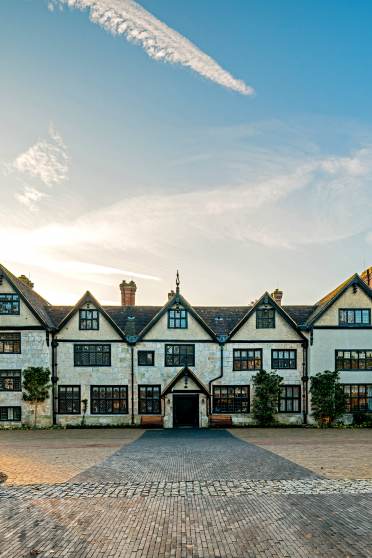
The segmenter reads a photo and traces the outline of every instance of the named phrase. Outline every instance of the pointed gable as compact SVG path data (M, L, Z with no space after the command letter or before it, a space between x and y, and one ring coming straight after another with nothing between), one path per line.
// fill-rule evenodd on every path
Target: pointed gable
M9 316L1 315L1 321L2 325L33 326L43 326L49 330L54 329L55 325L50 313L51 305L30 286L26 284L18 278L0 263L0 292L6 294L14 293L19 295L20 299L20 313L18 316L10 315Z
M76 304L67 314L58 325L58 337L62 339L97 339L107 340L114 339L124 339L124 333L112 319L91 293L87 291ZM98 310L98 330L94 330L90 329L86 330L80 329L80 310Z
M368 286L361 278L358 274L354 274L316 303L314 310L307 320L306 326L310 328L316 324L318 326L324 326L326 325L335 326L339 325L338 314L339 309L346 308L353 308L357 309L364 308L368 308L372 310L372 291Z
M265 292L259 300L251 307L248 310L244 316L231 331L229 338L235 341L242 340L258 341L271 339L274 340L291 340L306 339L295 322L283 308L272 298L268 292ZM274 327L266 328L257 328L257 311L271 309L275 312L274 323Z
M187 392L189 390L199 390L203 393L208 396L209 394L207 387L201 381L192 370L186 367L181 370L174 377L167 385L164 389L161 395L163 397L173 390L173 389L180 390Z
M203 319L197 312L186 300L180 293L176 293L161 309L145 327L140 334L140 338L148 340L162 339L195 340L215 340L215 334ZM179 311L184 310L187 314L187 328L174 328L170 327L168 311L171 310Z

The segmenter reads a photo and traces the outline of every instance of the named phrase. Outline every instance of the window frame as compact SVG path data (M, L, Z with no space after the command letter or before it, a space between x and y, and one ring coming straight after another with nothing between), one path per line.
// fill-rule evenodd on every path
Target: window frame
M250 384L233 384L229 385L225 384L223 385L217 385L213 386L212 404L213 414L250 414ZM236 390L244 388L247 390L247 397L243 399L246 401L247 405L247 411L237 410L236 398L237 400ZM216 410L216 399L226 399L225 409L221 410ZM216 391L221 391L222 389L226 389L227 393L225 397L220 394L219 396L216 396ZM233 410L229 410L229 400L233 400ZM229 394L229 389L234 391L232 398ZM240 409L242 406L243 398L241 396L240 403ZM222 407L222 403L218 406Z
M161 385L159 384L138 384L138 415L161 415L162 413L161 396ZM147 391L150 387L152 391L152 396L151 398L153 402L154 398L153 395L154 389L158 389L159 393L159 411L157 412L147 412L149 411L143 412L141 410L141 401L145 400L146 404L146 408L147 406ZM146 388L146 395L145 399L141 398L140 393L141 395L141 388Z
M22 407L19 405L0 405L0 422L21 422L22 420ZM4 409L8 409L6 410L13 409L13 417L12 419L6 418L8 419L2 419L1 416L1 410ZM18 409L19 411L19 418L14 419L14 409Z
M335 349L335 370L344 371L372 371L372 349ZM350 358L345 358L345 356L342 357L344 365L345 361L350 361L350 368L340 367L337 366L338 358L338 353L350 353ZM366 358L362 359L358 356L358 367L352 367L352 353L365 353L365 357ZM365 361L365 367L361 368L359 366L361 360ZM367 357L367 353L371 353L371 357ZM369 367L367 367L367 362L370 361Z
M74 367L111 367L111 343L74 343ZM109 355L109 363L105 364L91 364L93 363L85 364L81 364L77 363L77 354L81 354L85 352L83 351L79 352L76 347L85 347L83 346L96 347L109 347L109 351L107 351ZM90 352L91 351L86 351L89 355ZM102 350L102 354L106 353Z
M61 415L81 415L81 385L65 384L61 384L63 385L58 385L58 414ZM79 396L78 400L79 404L79 408L78 412L73 411L69 412L61 412L60 406L61 394L61 388L65 390L68 388L78 389ZM73 402L74 398L72 398Z
M88 308L81 308L83 309L79 309L79 330L82 331L99 331L100 327L100 311L95 308L90 309ZM82 326L82 322L86 321L84 322L92 321L90 322L96 321L97 323L97 328L89 327L91 328L83 327ZM85 312L96 312L97 316L96 318L83 318L81 314Z
M275 329L276 325L276 312L275 308L269 307L271 308L257 308L255 312L256 316L256 329ZM272 324L274 325L259 325L260 320L265 320L261 317L259 317L259 312L271 312L273 313L272 320Z
M184 308L179 308L179 310L178 310L174 308L170 308L167 313L168 317L168 329L188 329L188 311ZM177 312L181 313L179 318L173 317L171 317L171 313L177 313ZM184 320L185 326L181 325L181 324ZM183 312L185 316L181 317L181 315ZM173 325L171 325L171 321L174 321ZM176 325L177 321L179 321L179 325Z
M15 344L18 344L19 351L12 350L14 351L1 351L0 349L0 354L4 355L17 354L21 354L22 350L21 341L22 339L21 332L0 332L0 347L4 346L7 341L5 341L7 335L11 338L13 336L13 339L8 339L8 343L12 341L14 349ZM14 338L15 336L16 338L15 340Z
M20 369L0 369L0 392L4 393L11 392L21 392L22 390L22 370ZM4 380L8 379L12 379L14 383L14 378L15 378L20 381L19 382L19 388L8 389L4 388ZM9 374L10 373L9 377L5 374ZM16 377L15 373L19 374ZM17 384L18 386L18 381Z
M185 343L182 344L178 343L166 343L164 349L164 366L167 367L194 367L195 365L195 344ZM178 353L179 357L179 363L177 364L174 363L170 364L167 363L167 356L172 356L173 358L177 355L173 354L174 355L168 355L167 350L168 347L192 347L193 349L192 360L189 362L182 363L181 360L181 355L182 354Z
M348 397L346 404L346 413L350 414L359 413L372 413L372 383L344 384L343 382L342 386L344 390ZM371 409L360 409L360 405L359 400L363 398L367 400L367 408L370 399L371 402ZM353 397L351 394L353 385L358 387L358 395ZM358 401L358 408L352 408L352 401L353 399ZM366 388L366 393L364 396L360 394L360 387ZM368 388L371 387L371 396L368 395ZM344 389L347 387L349 388L348 392Z
M297 349L286 349L282 348L284 349L271 349L271 366L272 370L296 370L297 368ZM285 353L286 352L290 353L294 353L294 358L289 357L288 359L277 357L275 359L273 355L275 351L277 353L281 352ZM291 363L293 360L294 362L294 366L274 366L274 361L277 360L278 362L287 360Z
M105 384L97 385L90 385L90 414L96 416L96 415L100 416L105 415L110 416L125 415L129 415L128 400L128 385L109 385ZM113 401L125 401L125 411L115 412L107 412L107 404L106 407L106 412L97 412L93 410L93 403L96 399L98 402L103 401L106 403L110 400L113 408ZM102 398L100 397L94 397L93 391L97 388L104 389L106 395L109 388L112 392L115 388L119 388L119 398L109 397ZM120 396L120 392L123 388L125 391L125 396L123 397Z
M20 314L20 295L17 293L0 293L0 311L0 315L5 316L10 316L14 315L15 316L19 316ZM4 312L1 310L2 308L2 304L1 298L4 297L8 297L14 297L16 298L17 306L17 310L16 312L10 311L12 312ZM8 301L11 302L13 305L13 301Z
M285 389L287 394L283 397L280 392L278 400L278 414L300 414L302 406L302 394L301 385L297 384L282 384L279 389ZM298 391L298 396L288 396L287 393L288 388L292 389L297 387ZM298 410L293 410L293 402L298 399ZM285 410L281 410L281 404L280 406L281 401L285 401ZM292 405L292 409L288 410L288 405L291 401Z
M148 367L155 366L155 351L153 350L138 350L137 353L137 365L139 366L143 366ZM151 355L151 363L141 363L140 360L140 356L144 356L142 355Z
M263 348L234 348L233 351L233 371L244 372L257 371L262 370L263 366ZM260 367L256 367L256 362L257 358L255 354L254 354L252 359L248 359L248 354L246 359L241 358L240 356L239 360L236 356L237 353L243 351L247 352L260 353ZM239 367L238 369L236 366L236 362L244 362L245 360L247 361L247 367L245 368ZM253 360L254 364L253 368L248 368L248 361Z
M351 328L360 328L367 327L371 326L371 309L369 308L339 308L338 311L338 325L342 327ZM361 313L365 312L366 310L368 313L369 319L368 323L363 323L363 321L357 323L355 322L355 318L356 312L361 312ZM353 312L354 316L354 322L349 322L341 321L341 313L344 312Z

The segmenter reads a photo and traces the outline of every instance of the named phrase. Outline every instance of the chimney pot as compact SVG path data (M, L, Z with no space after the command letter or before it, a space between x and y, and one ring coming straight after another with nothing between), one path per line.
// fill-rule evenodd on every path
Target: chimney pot
M281 306L283 295L283 291L281 291L277 287L271 295L274 300L277 304Z
M370 266L370 267L363 271L360 276L363 281L371 288L372 288L372 266Z
M27 286L32 289L34 288L34 284L28 277L23 274L17 278Z
M171 290L168 294L168 300L171 300L175 295L176 294L174 290Z
M135 304L135 295L137 288L136 284L133 280L128 282L124 280L123 280L121 284L119 285L121 293L121 302L122 306L134 306Z

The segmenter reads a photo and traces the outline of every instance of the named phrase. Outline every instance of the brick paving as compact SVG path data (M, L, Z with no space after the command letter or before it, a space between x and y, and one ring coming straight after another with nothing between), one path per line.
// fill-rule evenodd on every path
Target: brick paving
M66 482L25 486L0 486L0 558L23 558L34 556L45 558L172 558L331 558L372 557L372 480L336 480L328 479L252 443L248 444L225 431L181 431L151 431ZM111 472L114 477L110 482L106 481Z
M315 473L335 479L365 479L372 478L372 429L340 429L268 428L239 428L229 430L236 437L264 448L311 470Z

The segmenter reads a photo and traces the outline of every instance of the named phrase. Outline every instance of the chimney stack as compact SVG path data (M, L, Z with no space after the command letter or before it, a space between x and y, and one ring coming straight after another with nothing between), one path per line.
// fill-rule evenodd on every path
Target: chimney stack
M361 273L360 277L371 289L372 287L372 266L371 266Z
M27 286L32 289L34 288L34 284L28 277L23 274L17 278Z
M128 282L124 280L123 280L121 284L119 285L121 293L121 302L122 306L134 306L135 304L135 295L137 288L136 284L133 280Z
M271 295L271 296L278 305L281 306L282 299L283 295L283 291L282 291L277 288L276 288L272 294Z

